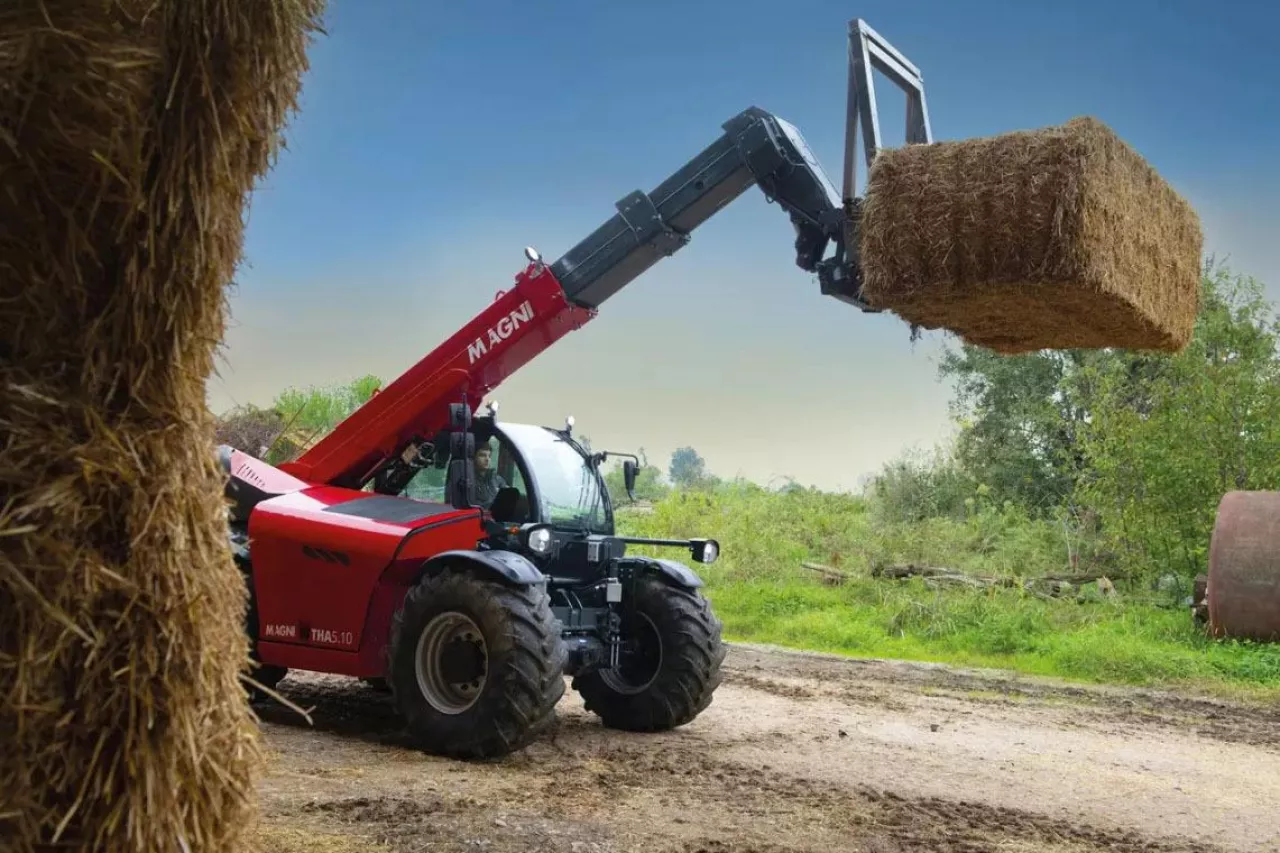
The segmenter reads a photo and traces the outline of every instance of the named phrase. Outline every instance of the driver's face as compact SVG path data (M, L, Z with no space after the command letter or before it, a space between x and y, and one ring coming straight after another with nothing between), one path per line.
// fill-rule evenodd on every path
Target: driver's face
M486 449L477 451L475 458L475 465L478 470L487 470L489 466L490 462L491 451Z

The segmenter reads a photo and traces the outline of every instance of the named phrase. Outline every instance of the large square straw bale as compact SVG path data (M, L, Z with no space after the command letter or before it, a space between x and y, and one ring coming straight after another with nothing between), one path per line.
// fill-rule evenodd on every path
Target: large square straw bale
M167 853L240 850L255 816L259 733L240 677L248 672L245 585L229 556L224 502L204 389L224 327L225 293L241 254L244 204L254 182L267 170L285 119L296 103L308 40L320 14L320 0L10 0L0 5L0 537L0 849L5 853L56 849Z
M1198 311L1203 236L1197 214L1147 163L1100 121L1080 117L1061 126L978 139L901 147L880 152L871 168L862 212L860 250L866 300L922 328L951 330L970 343L1008 354L1042 349L1119 347L1139 350L1178 351L1189 342Z

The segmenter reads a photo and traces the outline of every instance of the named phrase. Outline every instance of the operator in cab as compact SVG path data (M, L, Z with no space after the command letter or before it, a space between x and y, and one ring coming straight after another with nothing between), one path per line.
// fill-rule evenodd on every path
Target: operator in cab
M473 505L489 508L500 489L507 487L507 483L492 467L492 452L488 443L478 444L472 461L473 473L469 502Z

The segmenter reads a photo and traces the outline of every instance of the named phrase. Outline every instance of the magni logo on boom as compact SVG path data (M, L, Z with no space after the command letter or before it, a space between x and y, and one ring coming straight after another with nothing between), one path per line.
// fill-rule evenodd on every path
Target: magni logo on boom
M488 353L491 348L499 345L506 340L522 325L532 320L534 313L532 305L529 301L525 301L520 306L498 321L473 343L468 346L469 363L473 364L480 358Z

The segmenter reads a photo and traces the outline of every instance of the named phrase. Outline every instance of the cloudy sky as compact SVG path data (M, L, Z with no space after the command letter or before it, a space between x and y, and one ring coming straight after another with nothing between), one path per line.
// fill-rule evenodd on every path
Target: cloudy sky
M860 15L923 70L934 138L952 139L1056 124L1085 113L1101 118L1141 152L1200 210L1208 250L1280 291L1280 169L1277 165L1280 7L1261 2L1155 0L836 2L828 0L609 3L568 0L440 4L403 0L331 0L327 31L314 47L302 110L289 130L289 149L252 200L246 255L232 300L233 317L209 399L216 412L238 403L266 404L287 385L327 384L369 373L392 379L478 312L524 266L524 245L555 259L612 214L615 201L634 189L650 190L720 134L720 124L747 106L759 105L798 125L837 186L843 159L847 20ZM753 189L696 232L691 243L604 305L598 318L526 367L495 393L508 419L559 425L569 412L598 447L645 451L662 466L676 446L693 445L717 474L845 488L909 447L929 447L948 436L947 389L936 378L939 332L912 344L905 324L890 316L865 315L819 294L817 282L794 266L792 231L784 213ZM877 85L886 144L901 143L903 98L884 80Z

